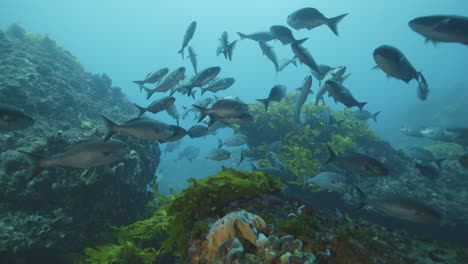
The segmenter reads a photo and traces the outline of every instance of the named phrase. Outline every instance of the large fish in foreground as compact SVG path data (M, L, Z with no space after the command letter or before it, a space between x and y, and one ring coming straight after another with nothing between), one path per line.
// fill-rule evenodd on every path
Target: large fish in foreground
M389 175L389 170L378 160L366 155L359 153L349 153L338 155L333 151L329 145L327 146L329 157L323 165L331 163L335 164L338 167L355 174L368 177L372 177L385 176Z
M322 25L327 25L333 32L337 37L338 35L337 25L345 16L349 15L347 13L331 18L326 18L321 12L314 8L306 7L307 8L302 8L290 14L287 18L287 23L293 28L297 30L304 28L306 28L309 30Z
M368 205L385 215L399 219L411 222L425 224L440 224L443 218L441 213L429 206L416 200L401 196L387 196L383 198L373 199L367 199L367 196L357 186L356 188L361 200L361 206Z
M373 68L379 68L386 73L388 77L393 77L397 79L401 80L408 84L413 79L418 82L417 92L418 98L422 100L426 100L429 92L428 85L423 75L414 68L409 61L400 50L394 47L386 45L382 45L374 50L373 55L375 61L377 65Z
M104 138L105 141L111 138L115 133L120 132L124 133L139 139L148 140L162 140L167 139L174 136L175 132L174 128L168 124L155 120L147 118L137 118L130 120L123 124L117 124L112 121L105 116L101 116L105 122L106 130L106 134Z
M225 59L232 60L232 56L237 40L230 43L229 44L228 37L228 33L225 31L224 31L219 39L220 44L216 51L216 55L218 56L222 53L224 55Z
M360 102L356 100L348 89L341 84L333 80L326 80L325 85L330 96L334 98L335 102L339 102L343 104L348 108L355 106L356 106L361 110L367 102Z
M177 52L181 54L182 58L183 60L184 58L184 50L187 46L189 42L192 38L194 34L196 29L197 23L198 22L194 21L190 23L184 35L182 46L182 48Z
M32 125L34 122L33 118L12 106L7 105L3 104L0 104L0 131L13 131L23 129Z
M435 42L433 43L442 42L449 42L460 43L468 46L468 17L462 16L440 15L435 15L433 16L429 16L419 17L412 20L408 23L409 27L426 38L425 42Z
M108 164L121 159L127 154L129 153L129 148L124 142L116 139L112 139L105 141L99 137L92 139L81 141L71 146L63 153L50 157L40 155L22 151L19 151L25 155L30 166L30 175L28 180L30 180L42 172L44 169L52 167L66 167L86 169L103 165Z
M268 97L264 99L255 99L258 101L264 104L266 112L268 109L269 103L272 101L280 102L286 95L286 86L278 84L271 88L270 92Z

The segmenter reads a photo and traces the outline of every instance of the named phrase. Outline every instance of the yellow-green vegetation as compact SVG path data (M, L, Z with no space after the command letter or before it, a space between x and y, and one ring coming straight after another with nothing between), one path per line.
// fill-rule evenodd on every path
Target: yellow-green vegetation
M182 257L186 254L191 239L205 239L201 236L208 234L209 226L204 220L210 217L220 217L224 214L222 210L233 201L253 198L266 193L279 193L281 189L281 182L261 172L242 172L231 169L224 168L218 174L202 179L188 179L191 185L174 198L169 199L160 197L162 201L157 205L148 205L155 211L150 218L136 222L127 226L115 227L107 244L85 249L84 254L75 259L75 263L152 263L157 260L157 257L166 254Z
M162 248L164 254L170 252L178 256L183 256L187 251L189 245L188 241L209 230L207 226L199 221L207 217L214 217L218 218L223 216L223 209L233 201L239 200L250 199L266 193L278 193L281 189L281 182L261 172L242 172L227 168L223 168L223 170L217 174L203 179L189 179L190 186L186 189L169 205L168 214L170 218L168 228L169 238L164 242Z
M465 152L463 146L453 143L445 143L441 142L441 143L434 144L427 146L423 147L426 149L432 152L435 157L440 158L444 157L453 158L458 157L464 154Z
M294 115L295 99L295 94L290 94L279 103L273 102L266 113L262 104L256 103L248 105L253 116L253 121L239 128L239 132L248 136L252 155L259 159L264 158L270 144L281 139L283 143L277 154L280 159L285 162L287 170L300 182L304 174L315 175L321 164L327 157L326 144L329 144L336 153L342 153L351 147L359 149L360 142L376 141L378 137L368 127L367 122L355 119L348 109L333 112L329 106L321 105L316 106L311 103L304 105L301 110L307 118L307 124L301 125ZM320 118L321 113L328 110L332 120L326 125ZM265 165L265 160L261 160L260 165Z

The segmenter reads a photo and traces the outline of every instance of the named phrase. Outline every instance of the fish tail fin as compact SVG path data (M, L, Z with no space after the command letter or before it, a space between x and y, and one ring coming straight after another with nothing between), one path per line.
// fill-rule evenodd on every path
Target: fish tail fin
M18 151L22 154L23 154L30 166L29 177L28 175L27 182L29 182L38 175L45 169L41 164L42 163L41 161L50 159L48 157L28 152L22 151Z
M426 100L429 92L429 90L427 82L425 78L420 71L419 73L418 71L418 79L417 77L418 85L417 89L418 93L418 97L422 100Z
M328 26L333 32L336 36L339 36L338 32L337 25L344 17L348 15L348 13L347 13L345 14L344 14L328 19L327 24Z
M327 144L328 158L323 164L323 166L328 164L336 160L337 157L336 154L330 146L331 145Z
M268 98L264 98L266 99L255 99L258 101L262 103L263 105L264 103L265 111L267 112L269 104L269 102L270 102Z
M134 81L132 82L138 85L139 85L140 93L142 91L144 83L144 81Z
M366 102L360 102L358 103L358 107L362 112L362 108L368 103Z
M202 121L208 114L207 111L209 109L193 104L191 105L200 111L200 116L198 122L198 123Z
M223 145L223 143L221 139L220 138L216 138L218 139L218 149L220 149Z
M377 122L377 117L380 113L382 111L379 111L377 112L372 115L372 118L376 124Z
M210 119L207 125L209 127L210 127L217 121L212 115L208 115Z
M303 38L305 39L296 40L295 43L298 43L296 44L300 45L309 39L307 38Z
M297 61L297 57L295 56L293 61L291 62L296 68L298 66Z
M246 38L246 34L240 33L242 32L237 32L237 33L239 36L241 40Z
M139 112L138 117L139 117L145 113L146 112L146 108L140 106L136 104L133 105L137 108Z
M155 89L151 89L144 86L143 87L143 88L147 94L147 98L146 98L147 100L150 99L150 98L153 94L155 91Z
M183 48L181 49L177 52L177 53L181 54L183 61L184 59L184 48Z
M228 45L227 56L230 61L232 60L232 57L233 51L237 42L237 40L234 41Z
M117 131L117 129L118 125L114 122L112 121L108 118L102 115L101 114L101 118L104 120L106 129L106 134L103 140L106 141L112 137Z
M207 90L207 88L201 88L201 96L205 95L204 94Z

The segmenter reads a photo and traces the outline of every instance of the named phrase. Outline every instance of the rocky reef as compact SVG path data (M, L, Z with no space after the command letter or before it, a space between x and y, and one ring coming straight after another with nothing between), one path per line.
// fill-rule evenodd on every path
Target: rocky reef
M114 87L110 78L104 74L93 74L86 72L80 63L68 52L47 36L31 34L16 24L0 33L0 102L15 106L34 118L34 125L24 130L0 135L0 184L2 188L0 195L0 263L32 262L65 263L63 253L79 250L92 241L110 225L129 224L145 211L145 205L152 197L145 187L153 180L159 160L159 145L134 140L123 135L118 137L129 145L131 152L124 160L106 166L88 170L55 168L47 170L28 183L28 165L18 149L47 156L52 156L62 152L73 143L95 136L103 136L100 114L119 120L127 120L135 117L136 111L119 87Z

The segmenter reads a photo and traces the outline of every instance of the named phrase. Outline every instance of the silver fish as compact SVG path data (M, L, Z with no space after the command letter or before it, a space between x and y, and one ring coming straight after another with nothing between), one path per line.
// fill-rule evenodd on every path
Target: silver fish
M142 107L136 104L133 105L139 110L138 118L142 115L147 111L152 113L155 114L164 110L166 110L173 105L176 99L173 97L166 96L154 101L147 107Z
M169 71L169 69L167 68L162 68L162 69L152 72L148 73L144 80L140 81L134 81L134 83L138 84L140 88L140 92L143 88L144 84L148 83L153 84L159 82L166 76Z
M309 74L304 80L304 82L300 91L296 96L296 99L295 116L297 120L298 122L299 120L301 109L307 98L311 90L312 84L312 78Z
M130 120L125 123L120 125L115 123L106 117L105 116L101 116L105 122L106 130L106 134L103 140L107 140L112 137L115 133L120 132L124 133L139 139L148 140L162 140L167 139L171 137L175 134L174 128L169 125L165 123L147 118L137 118Z
M432 42L436 43L441 42L454 42L463 44L468 46L468 17L462 16L437 15L433 16L418 17L412 20L408 23L409 27L426 38L425 42Z
M215 93L219 91L227 89L232 86L235 82L236 81L234 78L228 77L230 78L223 78L215 80L205 88L202 88L201 95L208 91Z
M237 41L237 40L230 43L229 44L228 37L228 33L225 31L224 31L219 39L220 44L216 51L216 55L218 56L221 54L223 54L225 58L231 61L234 48Z
M30 166L30 175L28 180L30 180L41 173L45 169L52 167L66 167L86 169L103 165L108 164L121 159L127 154L129 153L129 148L125 143L119 140L113 139L106 141L100 138L92 139L81 141L71 146L64 152L52 157L47 157L40 155L22 151L20 151L26 158Z
M276 72L280 71L279 70L279 66L277 57L275 52L272 47L268 45L264 42L260 41L261 42L258 42L261 49L263 53L273 64L275 68Z
M220 148L222 149L214 149L209 152L206 156L205 158L208 159L218 161L220 161L228 159L231 157L231 153L227 150Z
M182 57L183 60L184 58L184 50L187 46L190 40L192 39L196 29L197 23L198 22L194 21L190 23L184 35L184 36L182 44L182 48L177 52L180 53Z
M244 34L240 32L237 32L237 33L241 39L250 39L254 41L261 42L259 41L266 42L270 41L276 38L268 31L263 31L261 32L257 32L250 34Z
M196 74L198 73L197 68L197 55L191 46L189 46L188 49L189 53L189 57L195 73Z
M333 32L337 37L338 35L337 25L345 16L349 15L347 13L331 18L326 18L321 12L314 8L306 7L307 8L302 8L294 12L287 17L287 23L293 28L298 30L303 28L307 28L309 30L322 25L327 25Z

